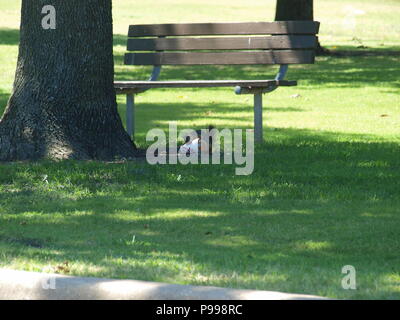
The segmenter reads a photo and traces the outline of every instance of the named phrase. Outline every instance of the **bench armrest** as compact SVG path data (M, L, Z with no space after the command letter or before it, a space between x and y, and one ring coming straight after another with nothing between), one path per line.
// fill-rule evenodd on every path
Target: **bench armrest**
M278 72L275 78L275 80L279 81L284 80L285 77L288 69L288 65L280 65L279 71ZM238 86L236 87L235 88L235 93L238 94L247 94L252 93L253 89L244 87ZM277 89L278 86L276 85L272 85L262 90L262 93L268 93L273 91ZM254 89L258 94L260 91L259 87L258 89Z

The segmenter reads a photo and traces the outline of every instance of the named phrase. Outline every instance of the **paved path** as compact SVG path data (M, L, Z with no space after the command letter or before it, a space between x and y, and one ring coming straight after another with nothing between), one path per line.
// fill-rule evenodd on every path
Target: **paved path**
M133 300L292 300L325 299L321 297L265 291L228 289L215 287L193 286L179 285L131 280L121 280L71 277L69 276L0 269L0 299L5 300L41 300L45 299L54 300Z

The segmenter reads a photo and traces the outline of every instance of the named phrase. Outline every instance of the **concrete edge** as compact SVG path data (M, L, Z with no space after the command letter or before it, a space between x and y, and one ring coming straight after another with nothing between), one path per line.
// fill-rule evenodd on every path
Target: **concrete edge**
M30 272L5 269L0 269L0 299L3 300L325 300L326 298L311 295L293 294L269 291L247 290L230 289L215 287L180 285L132 280L122 280L95 278L84 278L61 275Z

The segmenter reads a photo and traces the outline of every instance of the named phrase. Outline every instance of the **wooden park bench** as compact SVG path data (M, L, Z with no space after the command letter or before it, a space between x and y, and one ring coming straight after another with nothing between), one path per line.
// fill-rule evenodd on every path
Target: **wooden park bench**
M153 66L153 71L148 81L115 81L115 87L117 94L127 94L126 124L128 133L133 136L135 128L134 96L151 88L194 88L217 87L235 87L236 94L254 94L254 122L255 142L263 141L262 94L270 92L281 86L297 86L297 81L284 80L289 64L314 64L319 22L307 21L283 21L278 22L221 23L160 24L142 25L132 25L129 29L127 50L131 52L125 54L125 65ZM279 71L274 79L268 80L201 80L158 81L162 65L280 65Z

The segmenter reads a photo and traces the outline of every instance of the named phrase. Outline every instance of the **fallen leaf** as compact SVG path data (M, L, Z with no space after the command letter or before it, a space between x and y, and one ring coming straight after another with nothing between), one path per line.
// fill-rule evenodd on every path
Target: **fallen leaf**
M54 268L54 272L57 273L62 273L66 274L70 273L69 262L70 261L66 261L62 263L63 264L58 265Z

